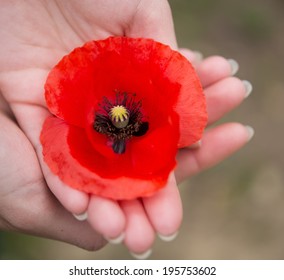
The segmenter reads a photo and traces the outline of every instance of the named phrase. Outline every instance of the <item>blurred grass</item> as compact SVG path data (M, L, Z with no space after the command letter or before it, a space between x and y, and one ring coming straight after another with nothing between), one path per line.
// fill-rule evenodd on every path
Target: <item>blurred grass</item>
M232 157L216 167L197 176L181 186L181 191L184 208L184 221L178 238L170 243L156 242L152 258L157 259L284 259L284 180L283 169L284 165L283 148L284 134L283 130L284 116L283 112L284 96L283 66L284 58L283 16L284 2L280 0L265 1L265 0L232 1L218 0L170 0L170 4L172 8L179 45L203 52L205 56L217 54L236 59L240 65L239 78L251 80L254 87L253 93L242 106L225 117L223 121L239 121L253 126L256 131L255 137L249 145ZM126 259L131 257L123 246L108 246L98 252L88 252L63 243L18 234L0 233L0 259L70 259L74 258L91 259Z

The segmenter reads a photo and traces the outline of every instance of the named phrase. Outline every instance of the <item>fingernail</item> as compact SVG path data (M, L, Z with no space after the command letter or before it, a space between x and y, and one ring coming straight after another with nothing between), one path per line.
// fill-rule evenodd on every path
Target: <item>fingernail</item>
M232 76L236 74L238 72L239 68L239 64L233 59L228 59L228 61L231 67L231 74Z
M120 235L115 238L113 238L105 237L105 238L109 243L114 244L119 244L123 242L125 234L124 236L124 233L121 233Z
M191 149L195 149L200 148L202 144L202 140L200 140L194 143L190 146L188 147Z
M243 82L245 89L245 96L243 97L247 98L251 93L253 89L253 88L252 84L248 81L246 80L241 81Z
M87 212L85 212L81 214L73 214L73 215L76 219L80 221L84 221L87 220L88 216Z
M177 236L178 235L178 231L170 235L166 235L158 234L159 238L164 241L167 242L173 241Z
M204 57L202 53L198 51L193 51L195 56L195 60L199 62L203 60L203 56Z
M249 141L253 138L254 134L254 129L250 126L246 126L247 131L248 135L248 141Z
M140 260L147 259L152 253L152 249L147 250L146 252L139 254L131 252L130 253L133 257Z

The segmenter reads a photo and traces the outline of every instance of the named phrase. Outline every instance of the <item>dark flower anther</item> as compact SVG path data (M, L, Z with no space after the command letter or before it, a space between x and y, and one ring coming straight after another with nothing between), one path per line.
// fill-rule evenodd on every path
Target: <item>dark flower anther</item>
M115 153L120 154L124 153L126 148L126 141L134 136L143 136L147 132L148 128L148 123L143 121L143 116L141 112L142 103L141 101L135 102L135 93L131 96L127 93L117 93L116 96L115 101L111 102L111 101L104 97L103 102L99 104L99 110L95 113L94 129L98 132L106 135L112 143L112 148Z
M40 137L43 149L44 160L51 170L55 174L67 185L84 192L114 199L132 199L151 195L166 185L170 174L176 166L176 155L179 148L187 147L200 139L207 122L206 103L200 82L192 66L187 59L178 52L165 45L151 39L139 38L111 37L104 40L90 41L63 57L48 75L45 86L45 99L51 115L45 120Z

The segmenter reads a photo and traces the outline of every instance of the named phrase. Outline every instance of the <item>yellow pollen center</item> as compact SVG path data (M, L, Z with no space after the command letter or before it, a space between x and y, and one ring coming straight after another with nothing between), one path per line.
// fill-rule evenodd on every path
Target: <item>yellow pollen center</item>
M129 113L127 109L122 105L117 105L110 109L109 115L113 124L118 128L122 128L127 126L129 121Z

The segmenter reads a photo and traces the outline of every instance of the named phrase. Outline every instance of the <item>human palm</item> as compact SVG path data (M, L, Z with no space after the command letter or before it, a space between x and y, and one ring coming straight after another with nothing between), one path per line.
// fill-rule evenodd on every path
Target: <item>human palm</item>
M105 240L88 225L90 224L77 221L69 212L65 210L48 189L43 177L36 155L32 146L28 139L15 123L6 115L0 112L0 133L1 145L0 160L1 164L0 173L0 229L25 233L58 240L70 243L89 250L97 250L106 244Z
M26 189L6 190L16 195L19 200L27 197L28 201L37 201L37 206L42 202L50 213L50 220L56 217L51 213L61 212L62 219L67 219L70 228L84 228L86 243L91 244L90 235L93 231L86 222L80 224L63 210L46 188L45 181L55 196L68 211L75 214L88 213L88 221L92 228L108 239L122 239L131 252L140 253L147 251L153 242L157 231L161 236L170 236L176 232L181 222L182 208L176 182L219 161L243 145L248 140L248 133L243 126L236 124L228 124L205 133L201 149L182 149L178 155L178 165L175 175L172 174L166 187L155 195L141 200L121 201L114 201L86 194L70 188L53 175L43 161L39 136L43 122L49 114L44 101L43 88L47 74L60 58L85 42L90 40L103 39L110 36L150 37L176 48L176 45L169 8L166 1L101 0L97 1L16 1L2 1L0 9L1 36L0 55L0 81L1 91L9 104L20 126L33 146L17 128L9 137L24 145L24 152L18 154L17 165L22 171L21 178L25 180ZM240 80L230 77L231 71L229 63L221 57L211 57L200 64L196 63L196 69L204 86L208 104L209 122L213 122L242 101L246 90ZM97 235L95 245L84 246L83 236L76 235L76 229L72 238L66 238L67 234L60 238L83 247L99 247L104 243ZM194 59L194 54L184 50L185 55ZM51 237L59 238L58 232ZM229 88L231 92L229 97L226 94ZM21 166L21 160L25 162L26 166ZM14 186L22 186L19 181ZM35 207L30 203L29 208ZM43 208L39 213L44 213ZM231 136L235 136L233 142Z

